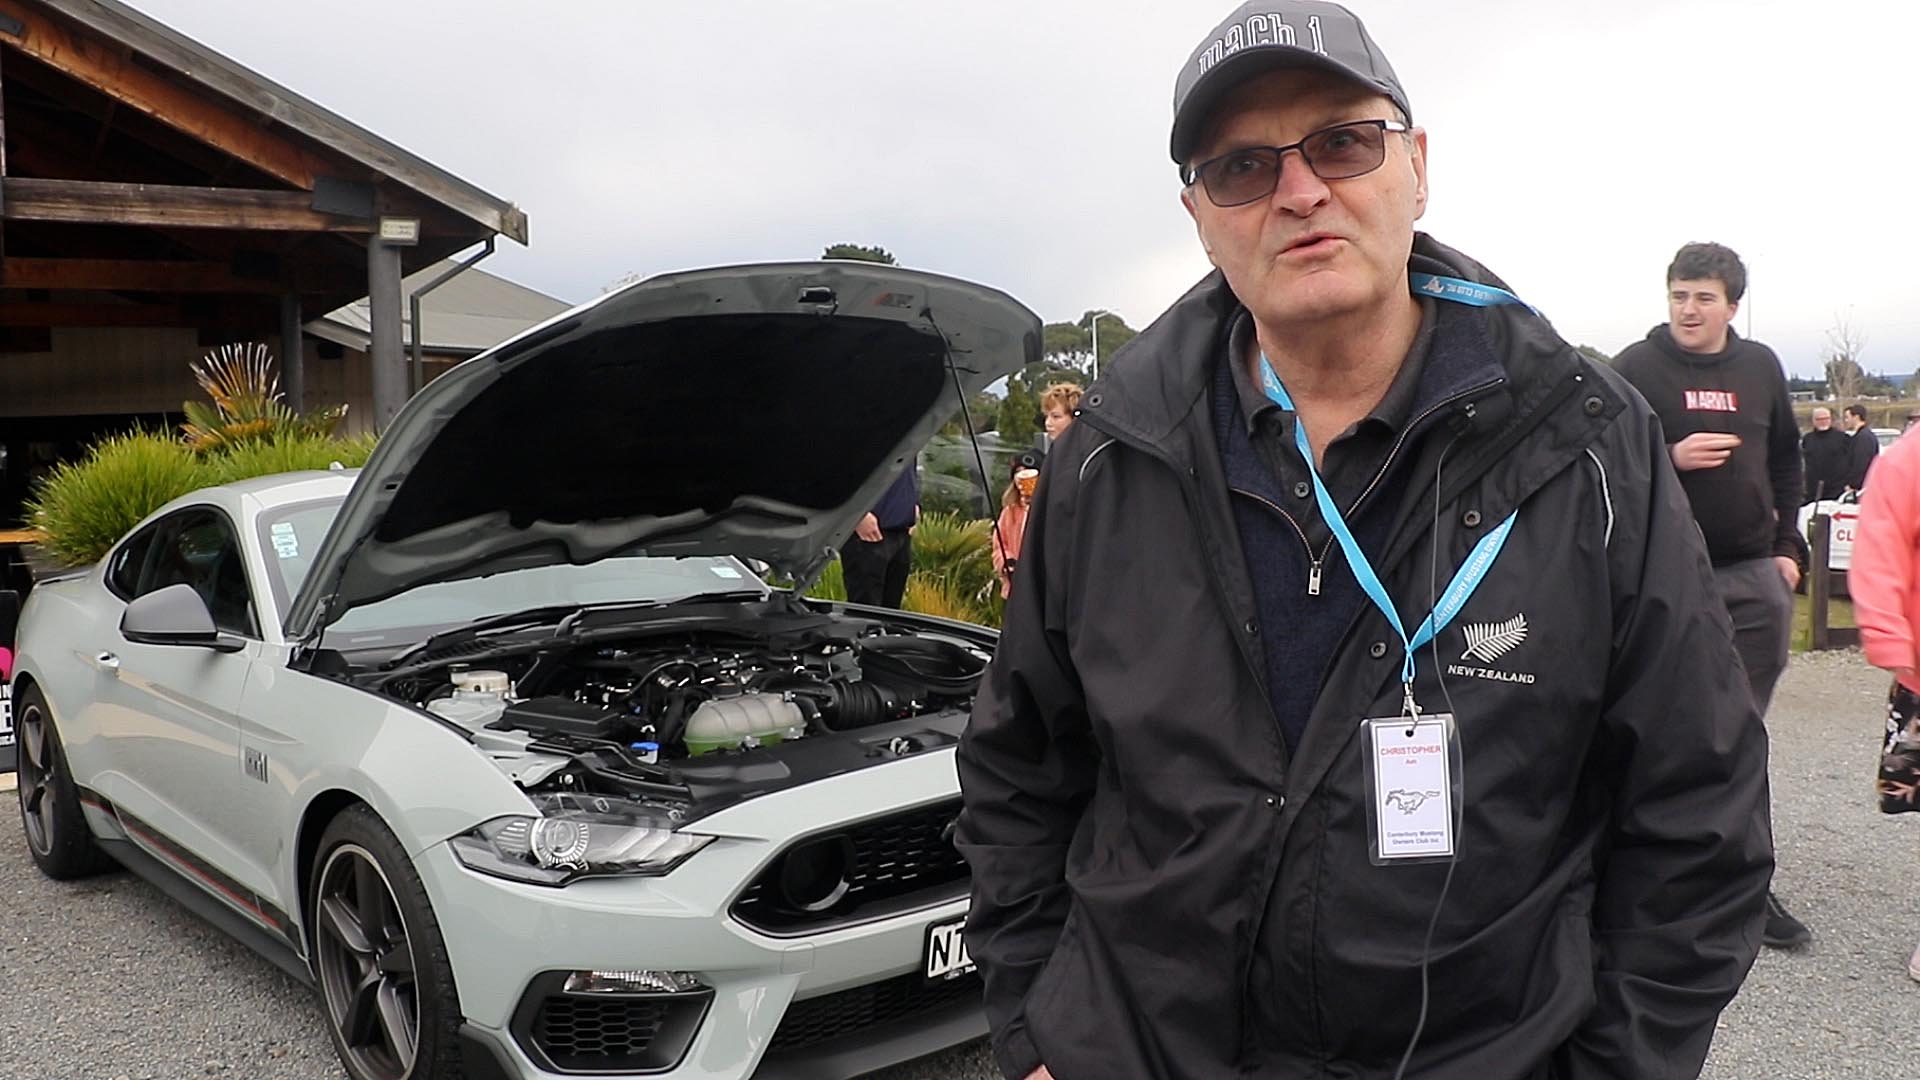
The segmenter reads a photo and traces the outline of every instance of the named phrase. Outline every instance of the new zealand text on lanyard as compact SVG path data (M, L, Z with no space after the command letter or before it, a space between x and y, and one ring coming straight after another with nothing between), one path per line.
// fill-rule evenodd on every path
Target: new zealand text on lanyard
M1311 477L1316 502L1362 590L1384 616L1404 644L1402 676L1407 714L1415 718L1420 713L1413 694L1417 649L1433 640L1465 605L1493 565L1517 517L1517 509L1477 543L1441 595L1434 608L1410 637L1379 577L1356 540L1318 472L1304 425L1295 419L1296 442ZM1413 293L1480 307L1525 303L1505 289L1421 272L1408 276ZM1285 411L1298 413L1292 401L1264 353L1259 360L1264 392Z

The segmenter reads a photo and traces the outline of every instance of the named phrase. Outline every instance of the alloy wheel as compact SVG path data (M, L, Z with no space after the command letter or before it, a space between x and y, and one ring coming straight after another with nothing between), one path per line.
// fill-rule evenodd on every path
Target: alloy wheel
M354 1076L368 1080L399 1080L409 1075L419 1050L420 1012L414 961L408 932L388 880L371 853L356 844L341 844L330 853L321 873L317 894L316 945L318 971L329 1016Z
M52 764L46 719L37 703L25 702L16 719L18 759L16 763L18 794L26 839L34 852L44 857L52 851L54 840L54 768Z

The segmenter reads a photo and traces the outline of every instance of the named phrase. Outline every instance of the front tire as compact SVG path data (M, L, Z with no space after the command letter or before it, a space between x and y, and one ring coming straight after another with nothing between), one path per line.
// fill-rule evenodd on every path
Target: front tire
M353 1080L458 1080L462 1072L456 1036L462 1016L442 936L423 886L399 842L369 807L354 806L334 818L321 838L310 899L315 966L333 1045Z
M23 829L31 858L43 874L57 880L73 880L114 869L116 863L99 848L85 820L78 798L78 791L44 696L37 686L30 685L21 690L15 708L17 791Z

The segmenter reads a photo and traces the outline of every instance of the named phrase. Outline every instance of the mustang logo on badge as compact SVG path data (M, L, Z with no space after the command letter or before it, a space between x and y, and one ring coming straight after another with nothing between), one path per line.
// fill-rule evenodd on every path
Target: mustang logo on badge
M1394 807L1404 814L1412 815L1429 799L1437 799L1440 793L1436 791L1409 791L1397 789L1388 793L1386 800L1387 804Z

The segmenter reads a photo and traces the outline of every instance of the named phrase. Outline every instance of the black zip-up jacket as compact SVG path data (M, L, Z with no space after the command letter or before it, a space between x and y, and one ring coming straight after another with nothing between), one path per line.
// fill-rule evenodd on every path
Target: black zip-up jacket
M1717 1018L1756 956L1770 867L1765 738L1734 660L1730 629L1657 421L1614 374L1583 361L1540 319L1514 306L1483 311L1487 348L1505 375L1450 398L1445 422L1414 444L1385 544L1370 554L1405 621L1416 622L1475 542L1517 506L1520 515L1495 566L1454 621L1419 658L1418 699L1457 713L1463 751L1460 851L1428 954L1422 946L1447 865L1372 865L1359 721L1400 712L1399 647L1381 614L1366 604L1342 635L1298 747L1290 752L1270 707L1262 637L1289 628L1260 622L1209 416L1209 388L1238 304L1218 274L1208 277L1117 357L1045 464L1000 645L957 757L966 801L956 839L974 873L968 943L983 972L997 1064L1017 1080L1044 1062L1057 1078L1390 1078L1420 1012L1423 952L1432 984L1431 1009L1407 1076L1436 1080L1672 1078L1697 1076ZM1525 635L1471 656L1466 631L1519 618ZM1496 284L1489 273L1423 236L1415 250L1463 277Z
M1847 485L1857 492L1862 491L1871 466L1880 450L1878 439L1871 427L1863 425L1849 436Z
M1849 485L1851 443L1849 437L1837 428L1830 427L1824 430L1817 429L1806 432L1801 441L1804 476L1804 502L1838 498Z
M1732 433L1742 440L1722 466L1678 474L1705 538L1710 558L1717 566L1781 555L1805 564L1804 541L1797 529L1797 516L1803 485L1798 430L1782 365L1768 346L1741 338L1729 327L1726 347L1714 354L1693 354L1680 348L1664 323L1614 358L1614 368L1646 398L1672 444L1698 432Z

